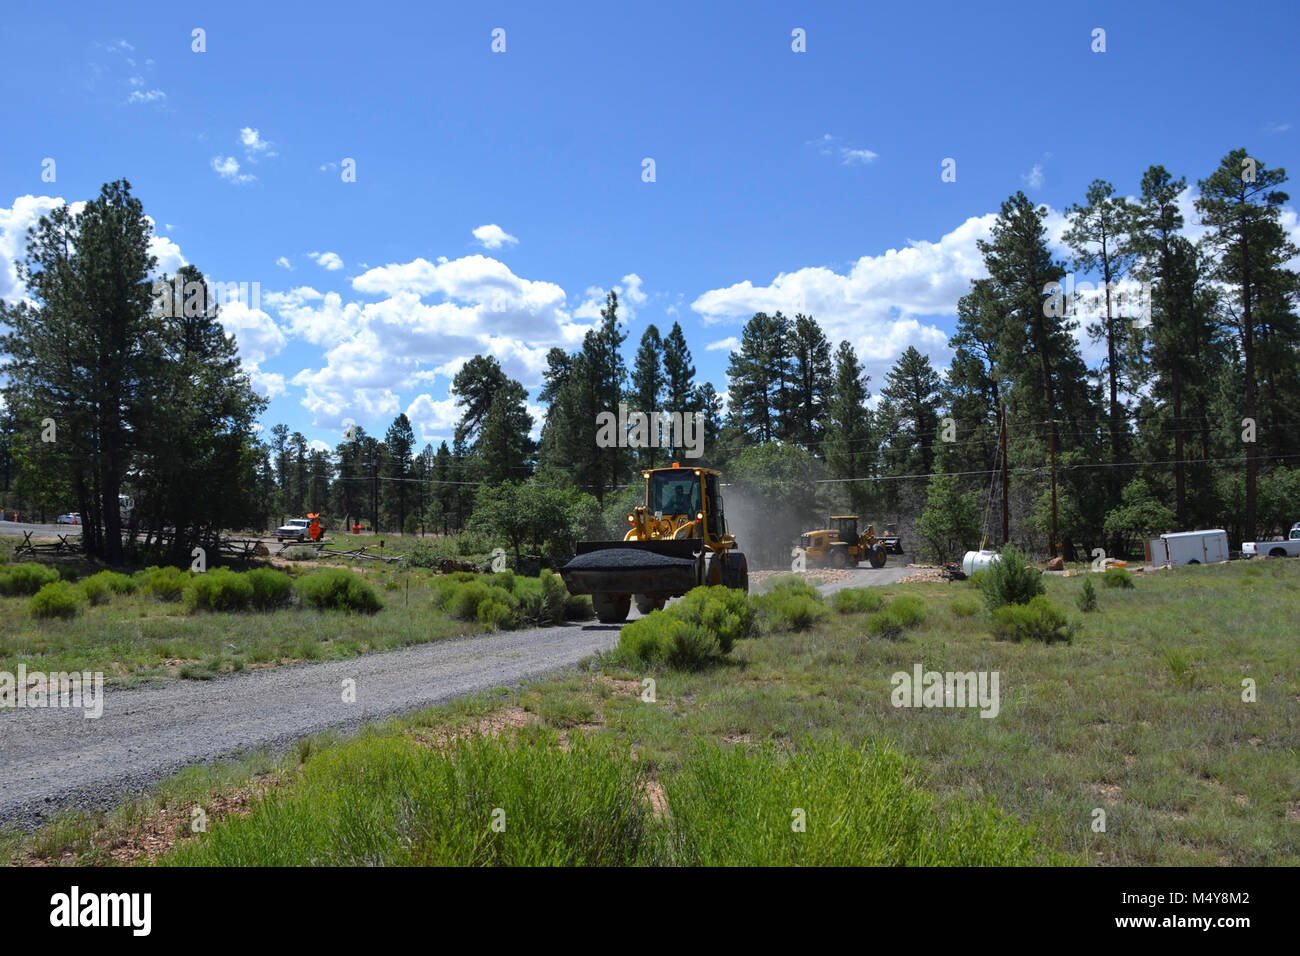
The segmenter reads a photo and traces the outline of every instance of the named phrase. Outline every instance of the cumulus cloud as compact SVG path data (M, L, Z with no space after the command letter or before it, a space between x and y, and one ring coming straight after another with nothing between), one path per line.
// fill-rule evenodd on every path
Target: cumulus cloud
M284 256L279 256L276 261L276 265L287 270L292 270L293 268L289 260Z
M648 296L642 289L643 280L637 273L628 273L611 290L618 296L620 307L619 316L629 323L636 319L638 306L645 304L648 300ZM606 301L606 290L592 285L586 289L584 294L585 298L573 312L575 318L588 320L590 324L598 322Z
M337 271L343 269L344 263L335 252L310 252L307 256L319 265L329 271Z
M738 337L732 336L706 344L705 351L724 351L731 352L738 348L740 343Z
M487 224L476 228L471 232L484 248L491 250L499 249L504 245L513 245L518 243L518 239L514 236L507 233L496 224Z
M223 180L238 184L244 184L255 180L256 176L240 172L240 163L232 156L224 156L217 155L211 161L211 167Z
M314 413L317 426L335 426L347 415L363 422L392 416L403 402L399 396L418 395L408 405L408 414L429 440L448 436L447 423L454 420L450 404L437 398L430 385L453 377L466 360L477 353L494 356L508 374L530 387L540 384L550 347L575 348L588 326L575 322L567 309L564 290L553 283L522 278L496 259L476 254L453 260L415 260L372 268L351 280L355 292L374 301L321 292L306 286L262 295L288 335L326 348L322 366L300 370L289 382L304 389L303 405ZM638 280L627 284L632 297L642 296Z
M993 213L968 219L935 242L915 239L905 247L859 258L845 274L823 267L807 267L779 275L763 286L747 280L701 294L691 305L707 324L747 321L756 311L811 314L819 321L832 343L848 339L877 383L885 370L909 344L930 355L937 366L946 363L948 334L924 318L955 314L956 301L969 290L970 280L986 275L976 242L987 236L996 217ZM735 337L716 343L721 348Z
M1026 187L1032 190L1036 190L1041 189L1044 184L1045 178L1043 167L1041 163L1035 163L1031 170L1027 173L1021 176L1022 181Z
M271 144L262 137L258 129L244 126L240 131L240 141L244 148L246 156L254 159L259 156L273 157L277 155L271 148Z

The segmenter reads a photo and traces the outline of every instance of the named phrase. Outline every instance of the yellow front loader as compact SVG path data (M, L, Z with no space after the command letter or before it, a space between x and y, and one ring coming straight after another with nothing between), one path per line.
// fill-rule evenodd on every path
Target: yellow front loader
M721 472L706 468L682 467L676 462L670 467L642 471L646 499L626 517L629 527L622 541L579 542L576 557L559 571L571 595L590 594L599 620L604 623L619 623L627 618L633 598L641 614L663 607L667 600L702 585L721 585L748 591L747 561L727 529L720 486Z
M875 536L874 526L870 526L860 536L857 530L858 516L832 515L829 519L827 528L807 532L801 535L800 544L808 564L838 568L855 567L863 560L867 560L873 568L881 568L886 564L887 554L885 542Z

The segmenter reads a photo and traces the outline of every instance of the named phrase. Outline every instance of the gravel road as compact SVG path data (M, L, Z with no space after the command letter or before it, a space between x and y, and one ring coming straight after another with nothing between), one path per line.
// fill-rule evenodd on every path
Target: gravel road
M103 808L189 765L257 747L285 748L298 738L327 729L354 729L365 721L522 681L572 665L617 643L619 627L593 622L456 639L345 660L256 670L204 682L179 680L164 685L132 689L105 688L102 717L87 720L78 708L0 709L0 823L35 827L54 811L66 807ZM853 571L852 579L822 586L828 594L843 587L891 584L909 572L901 566ZM356 703L343 703L342 681L355 680Z

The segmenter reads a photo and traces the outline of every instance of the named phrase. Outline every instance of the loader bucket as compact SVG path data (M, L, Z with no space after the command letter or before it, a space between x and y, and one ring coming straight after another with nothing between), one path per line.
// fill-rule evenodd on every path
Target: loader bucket
M702 577L702 557L696 550L700 542L690 539L584 542L577 545L578 555L562 568L559 572L569 592L574 595L609 593L638 594L665 594L684 593L697 585Z

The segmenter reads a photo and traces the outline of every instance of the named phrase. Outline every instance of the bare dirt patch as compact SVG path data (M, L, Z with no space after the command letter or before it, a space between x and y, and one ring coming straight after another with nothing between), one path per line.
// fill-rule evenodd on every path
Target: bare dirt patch
M412 739L421 744L443 750L459 740L477 737L499 737L508 731L515 732L523 727L540 723L540 718L518 706L511 705L480 718L476 722L462 726L423 730L413 734Z

